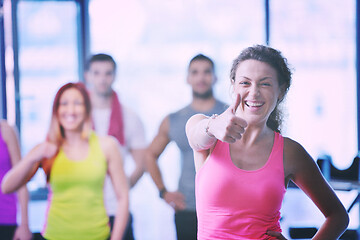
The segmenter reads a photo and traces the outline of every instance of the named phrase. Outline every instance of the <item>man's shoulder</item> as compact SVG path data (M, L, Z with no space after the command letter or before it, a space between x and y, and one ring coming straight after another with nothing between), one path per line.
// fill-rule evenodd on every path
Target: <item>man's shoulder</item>
M187 113L191 111L191 108L189 103L188 105L184 106L184 107L173 112L169 114L169 118L176 116L180 116Z
M169 114L168 117L170 118L174 118L183 116L186 117L191 116L199 112L194 110L191 106L191 104L189 104L176 111ZM215 99L215 105L212 110L208 110L211 111L222 111L226 110L229 106L229 105L222 101L217 99Z
M225 107L226 107L230 106L226 103L218 99L215 99L217 105Z

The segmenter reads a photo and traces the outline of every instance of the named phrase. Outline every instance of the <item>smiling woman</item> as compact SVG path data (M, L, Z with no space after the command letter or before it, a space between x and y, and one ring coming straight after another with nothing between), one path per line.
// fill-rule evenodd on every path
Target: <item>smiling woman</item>
M60 88L55 97L52 112L53 116L51 122L50 129L48 134L48 138L53 142L60 145L65 137L65 129L69 130L78 131L82 132L83 136L87 135L91 125L90 116L91 109L91 105L89 97L84 86L80 83L73 84L69 83Z
M211 118L198 114L190 118L186 126L186 132L190 146L193 148L196 171L196 203L198 222L198 240L213 238L222 239L285 239L281 232L280 221L280 211L285 191L290 180L297 184L311 199L327 219L317 233L314 239L337 239L345 230L349 221L347 213L343 206L331 188L325 180L311 157L300 144L280 134L280 113L277 108L289 88L291 80L291 73L287 65L287 61L277 50L261 45L245 48L233 62L230 76L234 93L237 97L231 106L224 112L215 118Z
M236 77L251 80L247 76L243 76L241 72L247 72L253 75L262 73L266 75L259 79L262 87L269 90L270 89L278 91L277 101L273 111L270 111L270 115L268 116L267 125L272 129L279 132L281 124L282 118L281 112L279 111L278 106L283 100L291 84L291 78L292 74L287 65L287 59L280 57L274 48L264 48L260 49L267 54L261 54L252 48L247 48L234 60L230 75L230 79L235 91L236 83L235 85ZM249 85L250 81L238 82L243 85ZM240 63L246 60L253 60L246 63L239 66ZM248 93L252 91L247 90Z
M69 130L78 130L78 128L82 125L85 118L85 110L83 97L79 91L75 89L69 89L69 90L65 92L62 96L60 103L60 105L58 111L58 116L60 124L60 125Z
M264 121L266 122L270 114L275 107L277 103L282 97L283 94L280 88L277 79L277 72L269 64L255 60L248 60L241 64L236 71L236 78L232 80L233 82L233 91L241 96L243 104L243 117L249 125L253 121Z
M15 191L25 184L34 174L38 168L42 167L47 175L47 180L51 188L48 205L47 219L42 235L47 239L95 239L108 239L110 235L109 220L106 213L103 198L103 187L106 174L108 173L113 181L114 189L118 198L118 206L114 228L111 235L111 239L121 239L127 222L128 214L128 188L126 178L122 166L122 159L116 140L110 136L98 137L91 129L91 109L90 100L84 85L80 83L68 83L61 87L55 97L50 128L48 133L47 140L35 147L24 157L22 161L6 174L2 183L2 192L7 193Z

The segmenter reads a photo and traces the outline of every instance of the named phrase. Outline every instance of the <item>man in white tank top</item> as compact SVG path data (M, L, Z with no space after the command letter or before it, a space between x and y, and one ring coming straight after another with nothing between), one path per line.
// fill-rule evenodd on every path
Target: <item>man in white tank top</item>
M144 127L139 117L132 111L120 103L118 98L112 87L115 80L116 72L116 64L113 58L106 54L97 54L90 57L86 65L85 79L90 92L93 122L95 130L98 135L111 135L118 139L121 150L125 160L129 153L134 161L132 162L125 161L125 169L128 179L130 188L134 186L143 174L145 169L144 164L146 143ZM105 183L105 203L108 214L110 218L110 223L113 224L116 207L116 197L111 184L109 177L107 177ZM131 215L123 240L129 240L134 239L132 227L132 218Z

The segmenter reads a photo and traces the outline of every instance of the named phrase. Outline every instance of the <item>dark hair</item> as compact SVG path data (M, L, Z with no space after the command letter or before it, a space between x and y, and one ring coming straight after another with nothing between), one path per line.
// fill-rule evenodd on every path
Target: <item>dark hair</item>
M206 56L202 54L198 54L192 58L189 63L188 68L190 68L190 65L195 61L208 61L211 65L213 72L215 72L215 65L212 59L207 56Z
M292 74L290 69L286 58L282 56L281 52L273 48L261 45L254 45L243 50L240 54L233 62L230 74L231 83L235 83L236 71L240 63L246 60L250 60L251 59L267 63L276 70L278 78L279 85L283 92L283 96L278 102L275 108L272 113L271 113L267 122L268 127L275 131L280 132L280 129L282 121L282 112L278 109L278 105L282 102L285 96L288 91L291 84L291 76Z
M97 62L110 62L112 63L114 67L114 72L116 69L116 63L115 61L110 55L102 53L97 54L93 55L87 60L87 61L85 65L85 69L86 71L90 69L92 63Z

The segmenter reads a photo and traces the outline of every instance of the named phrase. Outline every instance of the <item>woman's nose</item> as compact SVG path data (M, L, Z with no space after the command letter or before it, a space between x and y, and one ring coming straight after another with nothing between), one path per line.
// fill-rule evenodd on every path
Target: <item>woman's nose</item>
M75 104L71 103L69 105L68 103L67 110L69 113L73 113L75 110Z
M251 86L249 93L251 96L258 96L260 92L260 88L256 85L255 84Z

